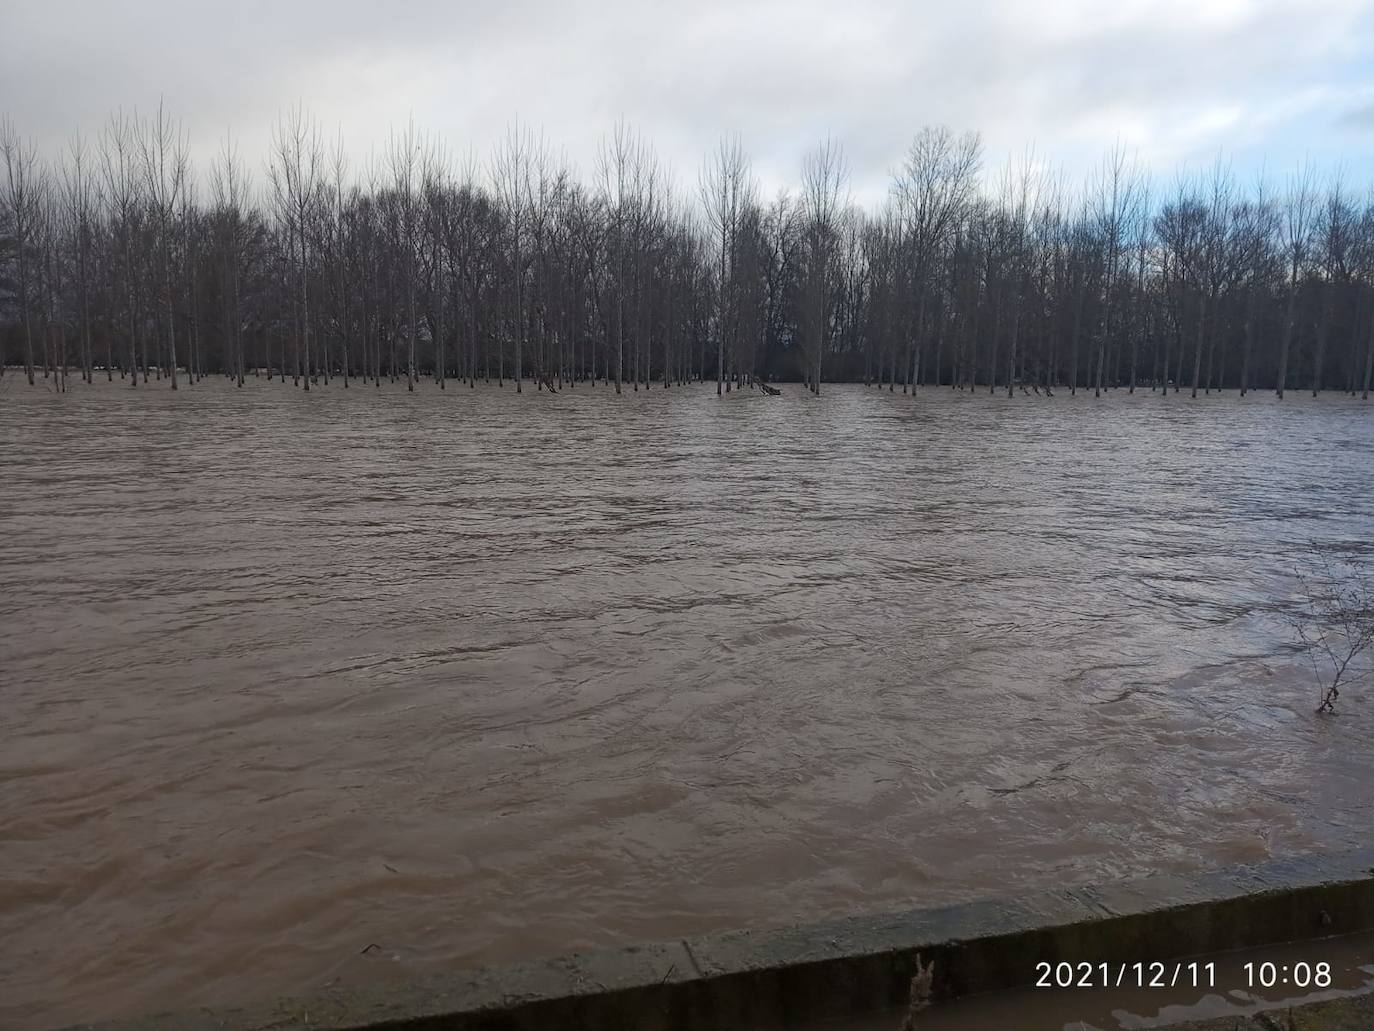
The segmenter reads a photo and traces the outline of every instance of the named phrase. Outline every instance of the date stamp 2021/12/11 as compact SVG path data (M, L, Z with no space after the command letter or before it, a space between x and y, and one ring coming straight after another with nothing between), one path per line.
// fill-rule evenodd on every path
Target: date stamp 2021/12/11
M1060 989L1083 988L1217 988L1219 973L1235 986L1249 989L1283 987L1328 989L1332 984L1332 968L1330 962L1245 962L1235 971L1220 971L1216 961L1144 961L1132 963L1042 962L1035 964L1035 987Z

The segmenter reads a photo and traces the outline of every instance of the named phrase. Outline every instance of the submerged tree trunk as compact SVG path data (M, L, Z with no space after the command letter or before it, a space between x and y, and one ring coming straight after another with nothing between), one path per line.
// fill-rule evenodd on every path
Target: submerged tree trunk
M1367 340L1366 355L1362 395L1362 400L1368 400L1371 384L1371 379L1374 374L1374 313L1372 311L1369 335Z
M1257 290L1252 282L1248 291L1246 316L1240 385L1240 396L1245 397L1248 390L1250 361L1253 348L1257 301Z
M1288 363L1294 327L1296 298L1297 294L1297 271L1295 267L1290 279L1283 332L1281 338L1280 359L1276 389L1277 397L1282 401L1286 387Z
M1311 389L1313 398L1318 396L1321 388L1324 358L1331 321L1335 284L1328 281L1322 288L1323 298L1314 356L1314 363Z
M1079 287L1075 292L1075 297L1070 345L1071 353L1070 388L1070 395L1075 397L1078 383L1079 361L1079 350L1083 301L1085 290L1081 283Z
M1199 291L1198 303L1199 307L1194 366L1191 395L1195 399L1198 395L1199 380L1201 368L1201 362L1204 340L1207 309L1207 300L1205 294Z

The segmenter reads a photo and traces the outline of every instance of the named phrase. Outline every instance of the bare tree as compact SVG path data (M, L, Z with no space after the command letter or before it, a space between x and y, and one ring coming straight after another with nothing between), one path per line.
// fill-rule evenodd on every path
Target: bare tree
M239 387L244 386L245 364L241 302L241 280L247 242L247 230L244 213L251 187L248 174L238 157L237 145L227 133L223 145L212 168L211 182L212 194L219 215L221 267L225 297L225 315L224 338L232 373Z
M1141 176L1138 202L1133 213L1133 226L1132 230L1136 265L1135 305L1136 323L1132 336L1128 392L1134 395L1137 385L1137 373L1140 348L1143 343L1148 347L1150 329L1147 281L1151 250L1154 243L1153 232L1153 223L1150 217L1149 183Z
M621 119L616 124L611 134L601 140L598 156L598 174L602 199L609 217L608 231L614 254L614 269L609 287L614 291L616 356L615 369L615 388L617 394L621 393L624 376L624 349L627 297L631 289L631 265L636 256L632 254L642 216L640 210L643 172L645 163L644 144L637 132Z
M717 344L717 395L728 390L725 373L726 339L733 311L731 280L744 211L754 200L756 190L750 171L750 165L739 136L723 138L714 154L703 164L699 177L699 192L708 228L711 233L718 273L715 303L715 332Z
M268 175L279 225L285 238L291 263L295 264L296 338L296 357L293 381L299 384L304 379L303 390L310 390L310 312L308 290L309 259L308 227L318 201L322 179L323 150L318 126L302 105L298 105L281 115L273 129Z
M345 285L347 258L346 250L348 221L345 216L345 183L348 167L348 159L341 130L328 157L330 178L328 185L330 208L327 224L331 278L334 296L336 334L340 347L340 368L344 389L348 388L351 371L350 332L349 318L354 306Z
M1309 569L1295 568L1302 595L1289 617L1303 652L1311 665L1319 693L1318 713L1333 713L1342 688L1374 674L1368 655L1374 648L1374 578L1350 556L1332 556L1313 543Z
M1095 396L1100 396L1104 383L1107 344L1112 332L1113 301L1118 287L1117 279L1122 253L1126 243L1126 229L1133 219L1140 192L1140 174L1136 160L1128 157L1124 145L1119 142L1103 161L1090 193L1092 216L1101 237L1104 255L1104 298L1101 329L1098 339L1098 353L1094 392Z
M556 341L557 301L553 294L557 281L551 252L567 191L568 174L557 165L541 137L531 147L526 196L530 246L527 258L531 282L529 292L531 329L538 328L538 338L531 341L537 390L555 389L549 375L552 358L550 347Z
M960 222L972 198L981 161L981 137L976 133L966 133L956 138L947 127L924 127L914 139L902 168L894 175L893 192L898 205L900 234L898 247L907 256L911 289L916 296L917 306L913 332L908 335L907 359L904 363L904 393L912 382L922 340L921 331L925 318L928 291L927 277L937 257Z
M1198 285L1198 315L1191 397L1196 398L1198 394L1208 317L1212 316L1213 337L1217 320L1218 298L1226 282L1230 233L1229 226L1234 188L1234 181L1229 168L1218 157L1209 181L1198 230L1197 246L1193 257ZM1210 392L1210 368L1207 388Z
M128 366L133 388L138 382L139 319L134 261L134 239L138 232L143 198L135 151L135 131L133 121L118 111L112 114L101 139L102 170L105 187L106 212L119 253L123 297L128 334Z
M1361 218L1355 251L1358 273L1367 288L1374 287L1374 192L1371 192ZM1374 376L1374 312L1371 312L1369 329L1366 335L1366 351L1361 398L1368 401L1371 381Z
M1337 296L1350 278L1353 242L1356 219L1345 195L1343 178L1339 170L1332 179L1319 217L1315 235L1320 249L1318 263L1321 274L1319 317L1313 357L1312 396L1317 397L1322 386L1324 360Z
M833 142L806 156L799 193L762 206L739 140L727 138L701 168L695 205L676 204L671 176L643 137L622 123L604 139L592 189L519 125L493 160L491 181L450 176L440 143L409 124L349 184L342 144L325 156L312 120L299 107L281 116L273 133L267 196L255 196L229 143L213 165L205 196L197 196L184 133L164 111L142 122L116 114L90 152L78 137L51 166L5 122L6 162L0 187L1 328L9 359L64 377L68 362L93 379L94 350L104 339L106 372L180 379L219 370L242 384L250 361L310 389L337 376L405 377L410 391L431 368L441 389L452 373L505 380L513 360L519 392L527 372L552 390L597 378L642 386L716 375L718 393L791 373L817 393L824 379L935 384L1041 394L1061 384L1178 386L1191 377L1195 392L1272 382L1286 390L1293 339L1300 339L1303 384L1358 393L1374 376L1374 201L1358 210L1342 185L1320 194L1295 176L1286 212L1260 187L1239 190L1223 170L1149 203L1143 180L1118 146L1076 198L1053 186L1032 154L980 191L978 138L928 128L916 136L883 207L870 215L843 202L843 159Z
M446 323L445 317L449 275L448 228L452 192L446 158L441 147L437 144L424 150L420 174L423 197L425 238L428 244L430 270L432 279L429 292L429 303L435 379L440 389L446 389L447 354L445 345Z
M64 289L65 266L63 240L65 230L62 198L52 179L45 175L41 193L36 248L41 270L41 303L44 316L44 353L45 379L52 374L56 392L65 392L67 385L67 361L65 329L59 305Z
M1196 396L1206 307L1206 276L1204 265L1210 207L1198 196L1194 183L1180 175L1173 200L1165 204L1155 219L1155 229L1162 255L1164 286L1171 303L1177 348L1178 369L1174 381L1176 394L1181 389L1185 331L1190 300L1196 303L1197 319L1194 336L1196 342L1192 396ZM1167 390L1169 360L1166 347L1164 375Z
M529 127L522 127L517 120L508 130L503 144L498 148L492 167L492 179L508 220L512 253L511 274L513 293L513 329L516 393L522 393L524 332L525 328L525 299L524 286L526 255L525 248L531 214L532 166L538 146Z
M417 374L417 265L419 256L422 204L421 172L428 159L425 154L426 145L416 129L412 118L402 133L392 132L387 153L387 162L391 177L391 186L397 210L405 305L406 331L408 347L407 386L409 391L414 391Z
M1315 192L1314 173L1310 164L1305 164L1290 177L1283 213L1283 234L1284 254L1288 270L1286 310L1281 339L1276 393L1279 399L1283 398L1287 383L1289 358L1295 323L1296 307L1301 275L1308 256Z
M173 276L175 220L188 174L188 140L180 125L171 118L160 103L155 115L149 121L138 124L137 135L146 193L155 225L161 284L166 321L170 384L173 390L177 389L177 371L175 303Z
M86 383L92 382L92 353L90 318L90 287L93 239L96 228L96 213L99 203L98 191L92 179L89 152L79 131L69 143L69 160L63 165L63 196L68 224L72 236L71 249L73 253L80 335L82 376ZM106 358L107 380L112 380L112 363Z
M824 353L828 343L829 305L837 278L842 213L847 202L848 169L842 148L834 139L827 138L806 154L803 160L801 202L805 228L807 274L804 301L807 345L810 351L809 387L816 395L820 394Z
M1018 349L1022 317L1022 306L1030 264L1030 220L1038 202L1038 194L1041 183L1033 151L1028 150L1017 165L1009 164L1004 175L998 220L1001 226L1002 244L1006 258L1005 271L1009 287L1011 306L1008 318L1010 325L1007 372L1007 397L1013 397L1017 378Z
M39 227L45 190L43 173L38 164L36 145L20 136L12 121L6 116L0 122L0 154L4 157L6 172L4 202L13 228L17 258L21 317L24 327L26 376L30 385L34 385L33 336L30 295L31 257Z
M1265 173L1261 171L1256 180L1254 197L1243 201L1236 207L1233 218L1239 244L1241 269L1246 283L1246 299L1241 376L1239 386L1243 398L1249 390L1251 365L1261 308L1272 275L1274 260L1274 242L1278 235L1280 226L1279 212L1270 200Z

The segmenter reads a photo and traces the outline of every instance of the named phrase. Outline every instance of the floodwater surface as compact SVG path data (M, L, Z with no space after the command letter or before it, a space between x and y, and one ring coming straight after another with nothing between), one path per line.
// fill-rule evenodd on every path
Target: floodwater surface
M332 385L305 395L279 383L75 387L63 397L5 376L0 400L0 1026L22 1028L247 999L604 945L965 899L1360 844L1374 831L1374 689L1347 691L1338 718L1315 717L1316 692L1282 616L1309 544L1374 549L1374 406L1342 397L1091 395L1002 398L926 388L913 397L857 387L716 398L713 385L623 394L583 385L560 393Z

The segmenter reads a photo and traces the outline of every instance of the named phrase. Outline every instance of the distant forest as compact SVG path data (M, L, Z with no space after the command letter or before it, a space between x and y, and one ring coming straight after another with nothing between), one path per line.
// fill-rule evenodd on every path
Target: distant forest
M9 118L0 123L0 353L10 377L65 386L73 376L176 387L208 375L286 378L299 387L387 380L448 386L493 381L522 391L602 379L619 389L715 380L718 392L773 380L860 381L893 390L933 384L1011 392L1106 389L1340 391L1368 397L1374 363L1374 198L1356 198L1342 179L1301 169L1277 182L1240 183L1222 162L1205 174L1152 182L1120 146L1081 184L1047 172L1030 156L988 175L979 137L930 126L917 132L880 208L867 212L849 201L847 161L835 141L821 142L802 159L796 190L763 198L740 139L725 138L686 187L672 180L646 140L622 122L604 137L593 173L582 180L529 128L514 126L488 160L453 161L442 142L407 125L361 168L299 106L280 117L265 167L251 171L227 137L209 168L193 168L186 132L163 108L144 116L115 113L93 138L74 137L61 155L42 155Z

